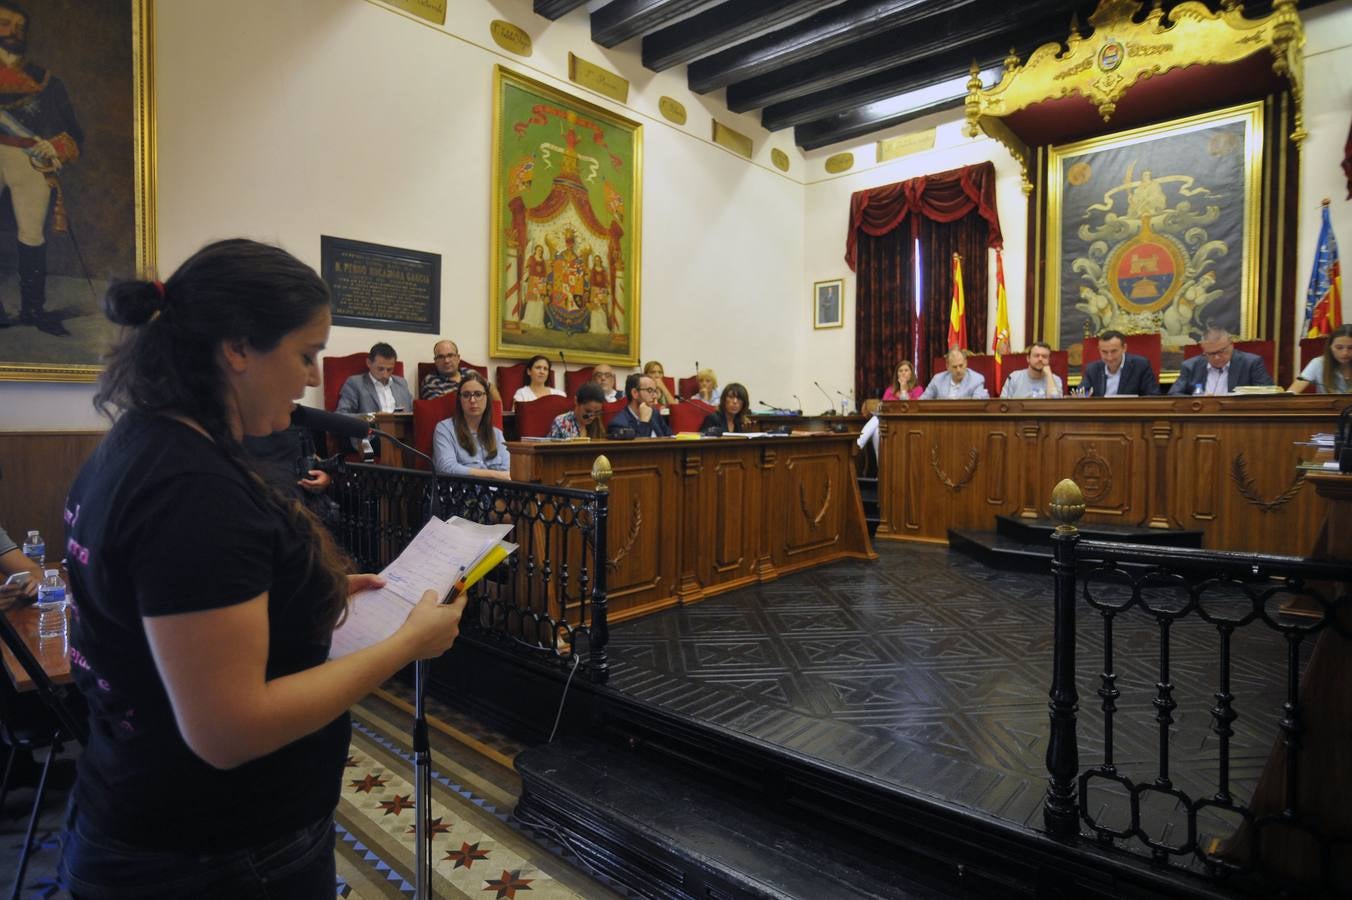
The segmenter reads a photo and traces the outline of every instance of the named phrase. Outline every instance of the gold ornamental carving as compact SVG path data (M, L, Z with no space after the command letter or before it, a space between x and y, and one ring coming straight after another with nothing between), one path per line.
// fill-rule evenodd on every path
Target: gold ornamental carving
M1289 139L1299 143L1308 135L1303 126L1303 27L1296 9L1296 0L1274 0L1271 14L1261 19L1247 19L1238 0L1223 0L1221 11L1212 13L1204 3L1191 0L1178 4L1169 13L1170 24L1166 26L1160 0L1154 0L1143 22L1131 21L1143 4L1137 0L1102 0L1087 21L1093 28L1092 37L1082 37L1077 19L1073 18L1063 54L1060 41L1039 46L1022 65L1013 51L1006 59L999 83L984 90L974 63L966 100L966 134L974 138L982 131L1006 147L1022 166L1025 193L1031 191L1029 147L1003 122L1004 118L1039 103L1079 95L1095 105L1105 123L1110 122L1123 95L1139 81L1187 66L1235 63L1265 49L1271 54L1273 71L1289 82L1294 122Z
M805 483L799 481L800 508L809 525L810 529L816 531L829 508L833 485L832 479L828 478L826 482L826 490L825 495L818 510L815 514L810 510L807 499Z
M1242 451L1235 456L1232 463L1230 475L1236 486L1238 492L1247 502L1265 512L1274 512L1294 498L1305 485L1305 471L1298 471L1288 489L1269 500L1262 496L1248 471L1247 462Z
M1112 470L1107 461L1098 453L1096 445L1091 443L1085 446L1082 457L1076 462L1072 470L1072 476L1075 482L1080 488L1083 500L1088 503L1096 503L1107 497L1112 485Z
M937 443L932 445L930 457L931 468L940 482L955 492L959 491L970 482L976 471L979 461L979 452L974 448L969 448L967 455L967 461L962 475L955 483L942 467L939 458L939 447Z
M641 531L642 521L642 514L639 500L635 498L632 504L630 530L625 542L613 558L607 559L607 571L615 571L622 561L632 550Z

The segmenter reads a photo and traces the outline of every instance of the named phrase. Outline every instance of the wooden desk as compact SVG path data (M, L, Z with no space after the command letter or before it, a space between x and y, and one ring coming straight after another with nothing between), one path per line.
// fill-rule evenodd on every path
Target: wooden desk
M54 683L63 684L71 682L68 640L51 640L41 643L38 638L38 611L33 604L12 608L3 613L21 636L30 650ZM0 652L5 670L19 692L33 691L36 685L7 647L0 641ZM70 612L69 606L66 611L69 618Z
M1319 431L1332 431L1337 414L1352 401L1347 395L1261 395L1249 396L1097 399L910 401L884 403L880 408L880 525L876 534L880 539L945 542L948 528L991 528L997 513L1033 518L1047 517L1046 503L1057 481L1069 476L1080 485L1088 505L1083 522L1203 530L1206 548L1303 555L1313 543L1323 512L1303 472L1296 472L1302 451L1293 444Z
M869 541L852 458L856 451L853 435L822 434L809 436L769 438L643 439L629 441L509 442L514 480L590 489L595 485L589 473L596 456L604 454L612 464L607 539L610 561L607 588L611 621L623 620L840 559L876 559Z

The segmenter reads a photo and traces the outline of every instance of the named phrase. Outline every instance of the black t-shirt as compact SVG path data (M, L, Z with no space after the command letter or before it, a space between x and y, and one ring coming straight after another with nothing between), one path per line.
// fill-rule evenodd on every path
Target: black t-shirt
M128 413L117 422L78 475L66 502L67 548L75 613L71 641L72 673L90 708L90 743L79 761L75 798L80 812L95 829L129 843L153 849L219 851L259 844L329 815L337 804L350 733L347 715L273 753L228 771L216 770L193 753L183 740L148 644L142 618L227 607L269 592L269 654L265 674L271 679L319 665L327 659L329 640L315 635L316 611L322 600L305 579L305 550L280 514L214 442L172 419Z

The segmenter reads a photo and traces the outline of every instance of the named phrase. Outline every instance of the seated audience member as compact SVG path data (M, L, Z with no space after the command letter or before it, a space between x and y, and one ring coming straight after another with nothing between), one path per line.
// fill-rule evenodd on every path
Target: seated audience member
M23 598L34 598L44 573L37 564L24 555L21 547L0 527L0 577L0 582L18 572L29 572L29 577L21 583L6 585L0 584L0 610L6 609Z
M935 375L919 399L988 399L989 395L984 383L984 376L967 368L967 351L955 348L946 353L947 370Z
M883 390L882 401L896 401L910 399L919 399L924 389L918 385L913 364L910 360L902 360L895 369L893 382ZM876 459L879 452L879 421L876 416L870 414L861 431L857 444L861 450L867 444L871 445Z
M461 380L453 416L440 422L434 430L433 443L434 468L437 474L494 478L510 481L510 459L502 431L493 426L489 409L489 395L487 383L477 372L472 371Z
M701 427L701 432L708 433L715 430L720 434L729 432L736 433L744 433L754 430L754 423L749 414L750 401L746 388L739 383L729 383L722 391L717 410L706 416Z
M575 409L558 416L554 419L547 437L551 439L569 439L583 437L595 439L603 438L605 433L602 421L602 414L605 401L603 392L600 386L590 381L580 386L575 397Z
M529 361L527 367L529 383L518 389L514 394L513 399L514 403L528 402L540 397L552 395L559 396L566 396L562 390L550 387L548 383L552 369L549 359L543 355L535 355Z
M919 399L923 392L923 388L918 385L913 363L909 360L902 360L896 367L893 382L883 391L882 401L893 401L909 399Z
M442 340L433 345L433 355L434 371L424 377L419 387L420 398L426 400L435 399L458 389L459 382L469 373L475 371L461 365L462 359L456 344L449 340ZM497 388L490 385L490 400L499 399Z
M605 402L613 402L621 396L617 388L616 377L610 365L602 363L594 366L590 381L601 387Z
M656 401L661 405L668 406L677 402L677 398L673 396L666 386L664 379L664 366L658 361L652 360L644 365L643 374L650 376L653 380L657 391Z
M716 375L711 368L702 368L696 373L697 385L697 391L689 399L701 401L712 406L717 406L722 392L718 385Z
M1084 367L1080 393L1084 396L1101 397L1123 395L1151 396L1159 393L1157 377L1148 360L1144 357L1126 352L1126 337L1120 331L1108 330L1100 334L1098 345L1100 359L1089 363Z
M1055 398L1063 396L1063 386L1059 377L1050 370L1051 348L1049 344L1037 340L1029 346L1027 353L1027 368L1010 373L1000 393L1001 398L1023 399L1028 398Z
M368 374L350 376L342 386L336 408L337 412L362 414L378 412L410 411L412 403L412 396L404 378L393 374L397 357L394 348L387 343L379 342L372 346L367 359Z
M625 428L631 429L638 437L671 437L671 430L657 410L657 390L651 377L645 374L634 373L627 377L625 390L628 404L616 414L609 424L610 431Z
M1317 394L1352 393L1352 324L1343 324L1329 334L1323 354L1309 362L1289 388L1292 393L1303 392L1313 385Z
M1201 355L1184 361L1170 394L1220 395L1229 393L1242 386L1259 385L1272 385L1273 381L1259 356L1235 349L1232 337L1226 329L1212 326L1204 333L1199 341L1202 351Z

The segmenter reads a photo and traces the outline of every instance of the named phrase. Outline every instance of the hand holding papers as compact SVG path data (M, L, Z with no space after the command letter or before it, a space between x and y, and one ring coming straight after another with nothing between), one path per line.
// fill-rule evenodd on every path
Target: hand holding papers
M354 596L346 621L333 634L330 657L343 656L390 637L398 630L426 590L432 590L450 604L517 548L504 540L513 525L481 525L456 517L446 522L433 516L395 560L380 573L386 582L383 588Z

